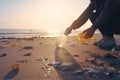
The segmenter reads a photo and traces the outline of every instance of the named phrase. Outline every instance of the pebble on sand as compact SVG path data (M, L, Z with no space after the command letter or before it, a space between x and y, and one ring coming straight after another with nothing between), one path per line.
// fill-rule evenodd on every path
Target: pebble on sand
M11 67L13 70L19 69L20 65L19 63L16 64Z
M1 54L0 53L0 57L3 57L8 55L5 53Z
M29 50L34 48L31 46L25 46L24 49Z
M31 56L33 54L30 53L28 53L23 56Z

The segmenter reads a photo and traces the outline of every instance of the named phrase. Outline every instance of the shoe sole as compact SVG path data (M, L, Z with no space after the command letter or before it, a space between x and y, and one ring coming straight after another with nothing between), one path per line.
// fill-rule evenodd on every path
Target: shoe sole
M116 45L115 44L107 47L105 47L97 46L101 49L111 51Z

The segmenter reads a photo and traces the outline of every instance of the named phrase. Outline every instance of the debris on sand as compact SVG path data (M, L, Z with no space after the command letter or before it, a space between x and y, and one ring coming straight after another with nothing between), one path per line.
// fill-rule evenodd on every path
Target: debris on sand
M85 53L91 53L91 51L85 51Z
M114 63L110 63L109 66L117 66L117 63L113 62Z
M25 46L24 49L29 50L34 48L31 46Z
M22 56L31 56L33 54L30 53L28 53L24 55Z
M97 54L96 56L96 53L91 55L97 59L101 59L103 57Z
M79 57L79 55L75 54L76 55L72 55L75 57Z
M0 42L10 43L11 42L7 39L1 39Z
M32 38L24 38L24 40L31 41L35 40Z
M17 46L16 43L10 43L9 42L8 47L16 47Z
M59 67L60 70L65 71L71 71L73 68L73 63L62 63Z
M16 64L11 67L13 70L19 69L20 65L19 63Z
M94 61L96 58L93 57L91 58L86 59L86 61Z
M98 79L104 76L104 71L100 71L96 69L92 69L92 67L88 72L89 77L93 78Z
M73 45L69 45L74 48L76 46L72 44Z
M0 49L4 49L6 47L0 46Z
M18 48L19 52L20 51L24 49L24 47L20 46Z
M118 58L116 56L109 54L107 54L103 57L106 58Z
M83 75L85 73L81 70L77 70L72 74L75 75Z
M88 43L84 42L84 43L81 44L85 45L90 45Z
M39 44L43 44L41 41Z
M25 59L20 59L16 62L25 63L27 63L27 60Z
M5 53L1 54L0 53L0 57L3 57L8 55Z
M61 62L59 62L55 61L54 63L53 61L53 66L56 68L60 66Z
M113 78L114 78L117 73L116 71L108 71L105 73L106 77Z
M45 78L49 78L53 76L51 74L52 68L52 64L51 66L50 59L47 57L39 57L37 58L36 59L36 60L41 62L43 66L42 69L42 70L46 71L43 73L43 75Z
M52 69L53 68L49 67L47 68L46 69L44 75L45 78L50 78L51 76L51 74L50 74L52 70Z

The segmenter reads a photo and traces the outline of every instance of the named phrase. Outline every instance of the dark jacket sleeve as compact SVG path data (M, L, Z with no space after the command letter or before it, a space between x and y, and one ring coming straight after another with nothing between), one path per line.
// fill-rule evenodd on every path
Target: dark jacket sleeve
M102 11L98 17L95 22L92 26L95 30L96 29L103 26L109 19L112 15L118 8L120 5L120 0L107 0Z
M72 29L76 29L80 27L84 24L86 23L86 22L89 18L94 9L94 6L92 0L91 3L89 5L84 11L78 18L78 19L75 20L70 27L72 27Z

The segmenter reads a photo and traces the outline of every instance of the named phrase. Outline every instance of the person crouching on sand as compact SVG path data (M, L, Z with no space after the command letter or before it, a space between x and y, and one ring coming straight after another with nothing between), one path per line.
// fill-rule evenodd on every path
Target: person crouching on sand
M114 47L116 44L115 40L113 36L115 35L113 34L120 34L120 0L90 0L90 4L89 5L84 11L71 25L71 26L66 29L64 34L68 35L69 33L70 35L71 31L79 28L84 24L86 23L89 18L92 23L92 26L84 31L85 33L86 31L86 33L85 37L88 38L92 37L94 33L97 29L99 30L103 37L100 41L96 42L95 41L93 45L95 45L103 49L105 49L109 47Z

